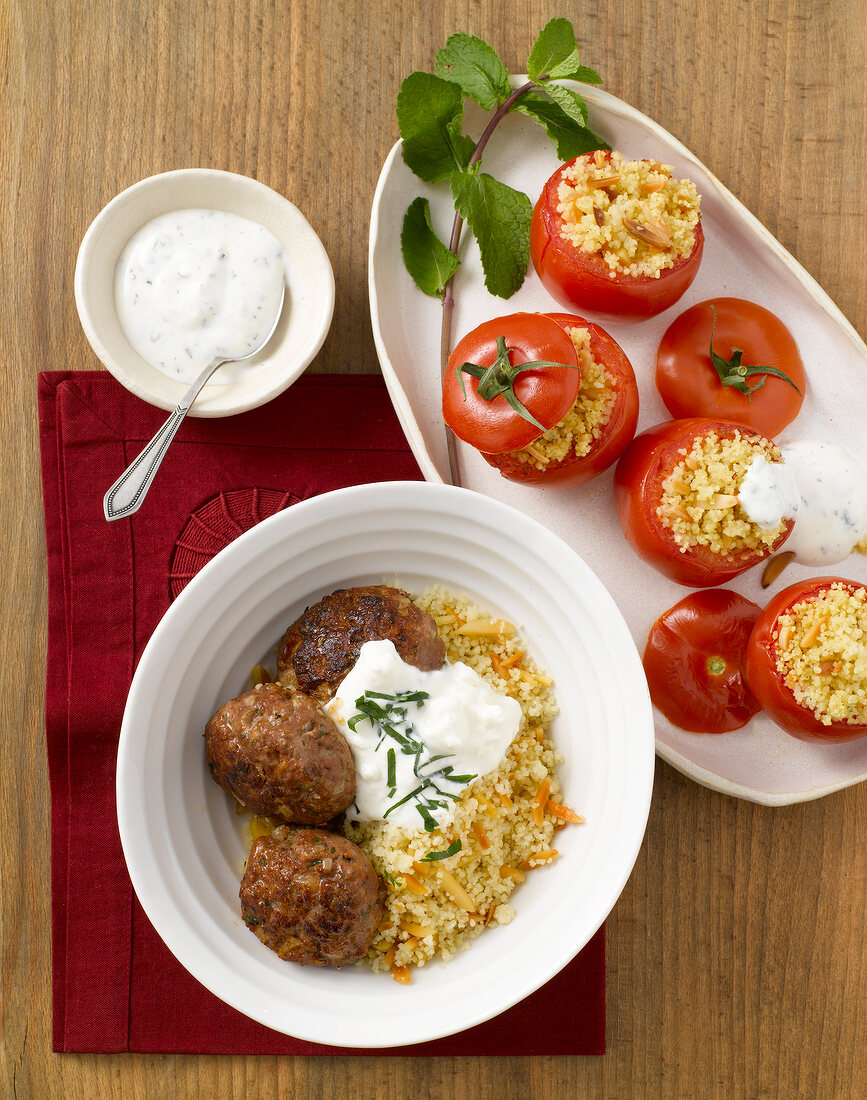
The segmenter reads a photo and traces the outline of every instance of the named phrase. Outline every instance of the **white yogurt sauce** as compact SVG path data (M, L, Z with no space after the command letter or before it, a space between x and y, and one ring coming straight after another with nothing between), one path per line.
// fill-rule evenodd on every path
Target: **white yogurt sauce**
M756 455L749 466L738 493L739 502L751 521L763 529L772 530L784 519L793 517L799 508L800 495L793 470L785 464L768 462L763 455Z
M356 662L325 709L349 742L356 767L356 797L346 817L362 821L384 820L418 832L448 823L453 818L456 800L466 786L496 768L519 729L522 708L516 700L499 694L471 668L457 661L429 673L404 662L390 640L365 642ZM388 717L374 722L361 712L377 705ZM390 698L370 698L371 691ZM414 701L399 697L409 694L418 696Z
M867 477L856 461L840 447L832 443L808 440L802 440L779 446L786 464L793 471L800 497L795 526L783 548L794 552L797 561L808 566L823 566L836 563L846 558L867 534Z
M240 357L255 348L267 334L277 311L285 279L285 254L278 240L262 226L227 212L201 209L186 209L163 214L144 225L125 246L115 271L115 302L121 326L133 347L147 362L171 378L191 383L215 357ZM222 368L217 380L222 383L240 379L264 364Z

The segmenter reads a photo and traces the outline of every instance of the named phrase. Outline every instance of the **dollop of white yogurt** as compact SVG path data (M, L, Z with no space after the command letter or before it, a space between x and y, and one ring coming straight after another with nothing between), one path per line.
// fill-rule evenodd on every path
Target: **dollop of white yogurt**
M115 269L115 300L120 325L134 349L153 367L172 378L191 383L217 357L238 358L252 351L268 333L278 309L286 275L285 252L277 239L261 225L227 212L204 209L189 209L169 212L148 222L127 242ZM247 376L265 363L224 366L215 381L225 384Z
M799 507L800 497L794 471L784 463L768 462L763 455L756 455L751 462L743 479L738 495L739 502L751 521L763 529L771 530L778 526L783 519L794 517Z
M836 444L810 440L800 440L779 446L785 462L793 472L800 496L795 525L783 548L794 552L797 561L807 566L827 566L844 560L867 534L867 477L857 461Z
M356 795L346 817L361 821L386 820L409 830L420 831L449 823L453 817L457 799L465 787L498 766L521 723L521 706L516 700L498 693L470 667L457 661L434 671L423 671L403 661L390 640L365 642L354 666L342 681L335 696L324 708L349 742L356 768ZM381 718L371 717L379 707Z

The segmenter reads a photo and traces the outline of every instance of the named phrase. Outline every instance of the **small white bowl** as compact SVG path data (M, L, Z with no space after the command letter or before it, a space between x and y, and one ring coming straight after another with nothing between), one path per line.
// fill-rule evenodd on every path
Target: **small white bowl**
M611 596L582 560L548 529L510 507L460 487L400 481L343 489L304 501L262 522L225 548L186 587L157 627L139 663L127 702L119 744L117 790L120 835L133 886L152 924L179 961L216 996L268 1027L306 1040L348 1047L397 1047L457 1032L491 1018L533 992L569 962L604 921L630 874L644 834L653 781L654 735L648 692L637 650ZM586 823L557 833L558 860L530 874L512 896L514 921L489 930L444 966L436 961L413 972L411 985L400 985L360 964L338 971L283 962L242 923L238 891L249 843L231 800L208 775L202 733L217 706L242 692L251 668L263 659L273 667L273 648L289 624L312 602L337 588L385 581L418 592L437 584L470 596L486 609L515 623L530 652L553 677L560 711L551 732L563 760L558 772L566 803L585 816Z
M175 408L190 384L172 379L145 361L132 347L122 329L115 306L114 278L118 259L128 241L144 224L169 211L185 209L212 209L231 213L262 225L279 240L287 256L287 298L278 327L264 351L249 362L257 364L257 371L244 383L221 383L219 373L205 386L189 415L203 417L227 416L258 407L281 393L304 372L323 344L331 323L335 294L333 273L329 258L316 233L298 209L285 198L253 178L211 169L184 169L151 176L126 189L106 205L87 230L79 251L75 275L75 299L83 329L96 355L118 381L138 397L167 411Z

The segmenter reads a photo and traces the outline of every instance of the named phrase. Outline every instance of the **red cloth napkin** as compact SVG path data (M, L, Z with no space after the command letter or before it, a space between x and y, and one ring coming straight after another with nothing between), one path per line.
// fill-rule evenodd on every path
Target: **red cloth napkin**
M604 930L598 933L576 960L540 991L492 1021L455 1036L398 1050L348 1050L303 1042L265 1028L219 1001L184 970L156 935L133 894L118 837L114 783L117 740L131 677L145 644L176 593L212 555L243 530L270 513L327 490L358 483L421 478L380 378L371 376L303 377L281 397L251 413L224 419L188 419L177 436L141 511L129 520L108 524L101 513L104 492L162 423L166 414L134 398L105 372L53 372L40 374L38 395L48 569L49 611L46 718L51 793L53 1041L55 1051L280 1054L422 1054L426 1055L599 1054L604 1052Z

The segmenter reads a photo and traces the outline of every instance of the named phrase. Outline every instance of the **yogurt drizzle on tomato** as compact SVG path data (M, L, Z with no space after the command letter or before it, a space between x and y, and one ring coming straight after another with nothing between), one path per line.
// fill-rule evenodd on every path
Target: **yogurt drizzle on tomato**
M795 525L783 548L795 552L796 560L805 565L820 566L834 564L846 558L867 534L867 477L857 462L837 444L811 440L800 440L779 446L786 464L793 472L800 496Z
M189 209L166 213L145 224L126 244L115 270L115 301L120 324L134 349L150 364L168 377L190 383L216 358L238 358L252 351L261 341L275 318L285 279L285 254L278 240L263 226L224 211ZM223 366L214 384L224 384L247 379L264 363Z

